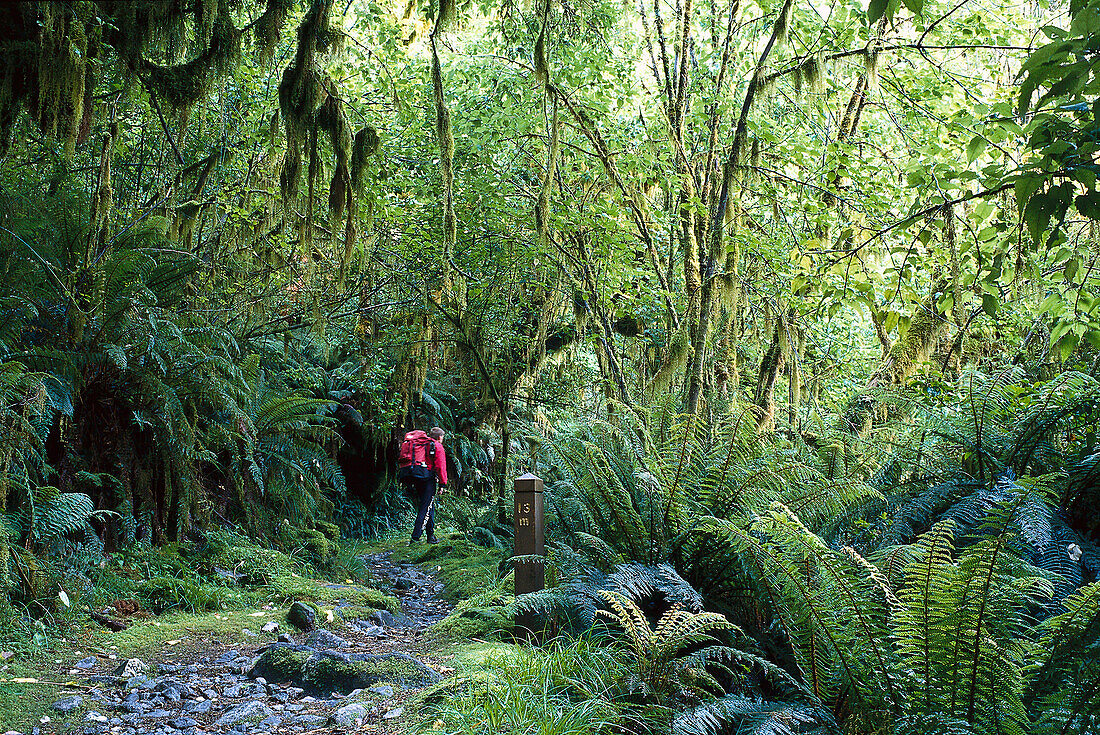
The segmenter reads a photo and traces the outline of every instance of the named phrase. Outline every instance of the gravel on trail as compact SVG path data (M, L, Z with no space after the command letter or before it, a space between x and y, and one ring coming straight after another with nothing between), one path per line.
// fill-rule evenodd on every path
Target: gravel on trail
M164 661L147 663L136 658L120 662L87 657L74 665L89 688L76 693L65 692L52 706L51 713L59 716L85 707L79 722L68 721L63 732L87 735L189 735L336 732L396 732L395 721L405 713L403 703L417 687L440 679L439 671L452 671L434 660L426 628L446 616L452 607L438 596L445 586L414 565L392 561L387 551L363 557L375 578L390 585L403 606L400 614L377 610L364 617L303 633L292 626L268 623L254 645L213 647L180 653ZM304 688L298 681L269 681L257 673L257 664L270 647L293 653L315 675ZM363 675L363 668L377 663L402 665L414 674L394 682ZM56 723L44 722L22 735L45 735L56 732ZM337 595L345 585L331 584Z

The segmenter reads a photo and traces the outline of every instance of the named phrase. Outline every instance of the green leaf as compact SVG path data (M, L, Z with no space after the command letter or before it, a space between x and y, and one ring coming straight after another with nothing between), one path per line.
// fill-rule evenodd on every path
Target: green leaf
M982 297L982 307L986 314L994 318L999 307L999 302L996 296L985 292Z
M906 8L912 13L917 16L921 15L924 4L924 0L902 0Z
M1061 310L1054 312L1054 307L1062 305L1063 301L1060 293L1050 293L1039 306L1037 310L1040 313L1061 313Z
M966 151L968 162L972 162L978 158L986 149L988 142L984 136L976 135L968 143Z
M1077 258L1068 260L1064 267L1064 278L1067 283L1072 283L1073 280L1079 269L1080 264Z
M890 0L870 0L867 11L868 22L872 25L880 20L886 12Z
M1060 355L1060 359L1064 362L1070 357L1078 345L1079 339L1078 335L1071 333L1067 333L1058 343L1058 348Z
M1100 192L1096 191L1089 191L1076 197L1074 201L1077 210L1084 216L1094 220L1100 220Z

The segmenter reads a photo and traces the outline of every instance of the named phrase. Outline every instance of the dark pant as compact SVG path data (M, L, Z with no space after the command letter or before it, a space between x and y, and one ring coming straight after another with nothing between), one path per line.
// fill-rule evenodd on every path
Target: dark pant
M415 495L419 500L418 514L411 538L415 541L420 539L422 532L426 531L428 539L434 539L434 512L433 501L435 493L436 480L433 473L425 471L424 473L413 473L409 480Z

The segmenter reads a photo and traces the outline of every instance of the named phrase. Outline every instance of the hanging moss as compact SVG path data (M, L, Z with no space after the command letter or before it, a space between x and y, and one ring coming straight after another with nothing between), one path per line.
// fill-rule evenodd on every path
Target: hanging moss
M453 199L453 160L454 142L449 109L444 100L440 62L433 33L431 71L435 109L437 139L440 151L440 165L443 182L444 211L443 218L443 228L444 242L443 251L445 261L451 257L456 239L457 227Z
M353 189L357 192L361 191L365 172L369 160L378 150L380 146L380 139L375 128L368 125L359 130L355 135L352 146L351 167L351 180Z
M185 3L178 0L144 0L140 2L96 2L89 0L61 2L0 3L0 25L4 30L0 51L0 154L6 149L20 107L25 107L46 136L61 140L70 154L92 127L95 106L90 102L97 90L105 48L113 48L125 79L140 78L156 96L181 113L210 93L214 81L230 72L240 58L242 31L233 24L233 15L240 11L241 0L205 0ZM271 49L296 0L266 0L262 16L252 27L258 47ZM318 33L310 45L326 49L338 45L341 36L328 26L327 13L332 1L313 0Z
M824 68L819 54L813 54L804 59L797 69L796 79L800 82L800 86L804 87L812 92L820 92L824 84Z
M256 21L254 27L254 36L257 47L264 58L270 58L281 37L281 31L285 24L287 17L296 3L296 0L267 0L265 10Z
M866 84L868 88L872 89L877 88L878 78L878 72L879 52L876 50L868 50L863 55L865 68Z
M210 43L205 52L190 62L167 67L146 62L147 82L153 91L175 109L187 109L209 94L215 81L230 70L240 57L241 46L240 33L231 23L219 21L210 31Z
M781 7L774 26L774 32L777 44L781 45L786 43L789 30L793 4L792 2L785 2Z

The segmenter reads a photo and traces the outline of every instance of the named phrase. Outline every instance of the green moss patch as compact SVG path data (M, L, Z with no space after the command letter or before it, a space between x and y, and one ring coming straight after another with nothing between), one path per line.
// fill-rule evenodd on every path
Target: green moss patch
M309 656L308 652L295 650L288 645L275 645L268 648L261 656L249 673L252 678L260 677L275 683L295 682L300 680Z
M502 556L500 551L479 546L460 535L454 534L438 544L396 548L392 555L394 559L419 564L446 585L445 595L451 600L460 600L473 597L488 588L496 586L499 578L499 567Z

